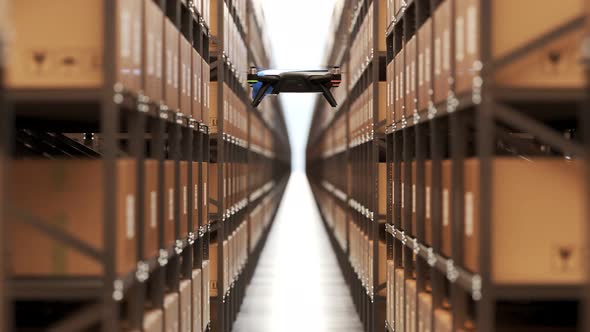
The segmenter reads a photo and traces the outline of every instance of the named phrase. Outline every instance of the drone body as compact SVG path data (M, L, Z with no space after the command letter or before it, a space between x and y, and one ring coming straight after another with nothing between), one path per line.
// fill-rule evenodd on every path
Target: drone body
M292 93L322 93L332 107L336 107L337 103L330 90L332 87L338 87L341 81L341 75L339 67L334 67L328 70L292 71L267 70L258 72L256 68L252 67L248 76L248 83L253 87L252 96L253 100L252 105L256 108L267 94Z

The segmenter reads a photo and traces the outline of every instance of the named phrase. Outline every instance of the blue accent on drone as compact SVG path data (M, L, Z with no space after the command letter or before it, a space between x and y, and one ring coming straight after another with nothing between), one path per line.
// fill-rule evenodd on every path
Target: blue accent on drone
M258 93L261 88L262 88L263 84L262 82L258 82L252 85L252 99L256 98L255 97ZM273 90L272 86L271 88L267 89L266 94L265 92L264 96L271 94Z

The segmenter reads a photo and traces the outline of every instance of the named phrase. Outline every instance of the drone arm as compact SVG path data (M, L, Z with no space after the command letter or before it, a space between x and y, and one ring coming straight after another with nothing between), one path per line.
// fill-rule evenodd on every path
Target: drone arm
M337 105L337 103L334 97L331 92L325 85L321 84L319 84L324 96L329 103L332 107L336 107Z
M262 86L254 98L252 104L253 107L257 107L261 102L265 95L267 90L270 88L271 88L272 84L271 82L264 82Z

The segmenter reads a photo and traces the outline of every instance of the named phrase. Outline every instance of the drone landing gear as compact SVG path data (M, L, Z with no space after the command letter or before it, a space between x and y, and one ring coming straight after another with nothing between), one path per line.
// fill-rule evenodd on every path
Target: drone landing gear
M323 95L328 102L332 107L336 107L337 105L337 103L334 97L331 92L325 85L321 84L319 84L320 87L323 93Z
M261 102L265 95L268 89L271 88L272 84L269 82L265 82L258 92L253 100L252 105L253 107L257 107Z

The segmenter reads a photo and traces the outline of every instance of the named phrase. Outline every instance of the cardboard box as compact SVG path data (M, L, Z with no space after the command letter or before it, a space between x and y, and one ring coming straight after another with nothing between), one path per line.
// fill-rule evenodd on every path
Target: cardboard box
M208 0L205 6L208 9L211 16L206 15L206 23L208 24L211 37L210 40L210 54L217 54L219 47L223 47L223 45L218 45L221 40L220 32L221 26L224 22L225 18L223 15L223 8L221 13L219 13L219 8L218 2L221 0ZM219 21L218 19L221 14L223 21Z
M440 309L436 309L434 313L434 327L435 331L440 332L450 332L453 330L452 327L452 323L453 321L451 312L448 310Z
M379 202L378 211L379 215L386 216L387 212L387 163L378 163L378 184Z
M9 204L16 210L57 228L98 250L103 250L104 214L104 166L101 160L14 160L11 167ZM10 271L16 276L94 276L102 273L102 264L57 241L25 223L20 218L9 224L11 256ZM136 166L133 160L121 159L116 161L117 191L114 195L116 206L115 235L115 267L117 275L123 276L135 269L137 260L135 196L136 190ZM26 245L26 251L21 247Z
M405 306L405 293L404 280L405 280L403 268L395 268L395 301L394 305L395 309L395 331L404 331L405 325L405 314L404 310Z
M179 322L180 332L192 332L192 324L191 320L192 316L192 299L191 297L192 293L191 280L181 280L179 287L179 299L180 309Z
M433 310L432 302L432 296L430 293L420 292L418 295L418 310L417 308L418 316L418 332L428 332L432 331L432 308Z
M441 246L442 254L447 257L451 257L452 231L452 194L453 190L452 185L452 160L442 160L442 190L443 188L442 197L442 233Z
M175 179L174 181L175 172L174 161L170 160L164 160L164 193L165 197L164 204L164 231L165 245L167 248L173 246L176 240L175 227L175 207L176 205L174 191L175 193Z
M407 119L412 119L415 111L417 111L416 97L416 61L417 51L416 36L412 36L407 42L404 47L405 53L405 85L404 83L405 91L405 115Z
M394 65L394 61L391 61L387 66L386 76L387 86L387 90L386 121L386 127L393 124L393 109L394 77L394 70L393 72ZM387 0L390 1L392 0Z
M196 0L194 1L193 2L193 8L197 14L198 16L203 17L203 0Z
M203 225L209 224L209 206L208 202L209 200L210 194L208 190L210 182L209 179L209 162L201 162L200 164L202 175L202 204L201 211L202 217L201 221Z
M379 0L377 11L378 15L378 27L377 32L378 30L377 36L378 40L377 45L379 52L387 52L386 43L386 34L385 36L387 25L387 12L383 9L386 9L386 0ZM373 32L371 27L371 36L373 36ZM371 25L372 28L372 22Z
M156 3L152 0L143 0L145 8L144 23L144 42L145 40L143 70L145 77L145 83L143 87L145 95L157 103L162 102L163 96L162 88L163 80L163 43L164 17L163 13Z
M192 67L192 54L193 50L192 46L186 38L182 34L180 37L180 99L179 103L181 112L188 117L192 117L192 91L191 87Z
M386 308L386 319L389 326L394 327L393 325L395 320L394 312L395 284L394 265L392 260L387 260L387 285Z
M405 109L404 90L405 92L404 71L405 66L404 49L395 56L394 63L394 83L395 87L394 104L394 120L396 123L402 121L405 115Z
M72 0L58 0L47 2L32 0L22 0L12 3L12 25L15 38L7 50L7 60L10 65L6 69L6 87L10 89L57 89L98 88L103 85L103 33L104 21L102 0L90 0L83 2ZM142 21L141 0L117 0L113 21L116 31L116 47L113 51L116 57L115 80L121 83L126 90L136 93L140 90L142 41L141 35Z
M583 183L585 165L580 161L569 161L557 158L496 158L493 162L492 200L494 204L491 222L491 233L492 249L491 256L493 281L502 284L580 284L584 282L584 253L587 248L583 237L587 214L584 201L585 193ZM465 161L465 218L464 225L465 235L464 258L467 269L475 272L479 271L479 173L479 162L475 158ZM559 220L559 231L555 231L555 220Z
M378 241L378 260L377 264L378 268L378 277L377 275L378 285L377 286L387 283L387 246L385 242ZM387 295L385 288L378 292L378 295L383 296Z
M217 93L217 87L216 83L210 81L210 66L207 61L209 60L203 58L202 63L202 74L203 86L202 95L203 99L202 108L202 120L205 125L209 126L211 122L210 118L211 112L217 117L217 107L212 105L211 99L211 93ZM209 133L212 134L212 128L210 128ZM213 112L210 111L213 110Z
M585 80L584 71L581 59L582 57L580 46L584 38L584 32L581 30L576 30L530 53L507 66L498 70L494 78L500 87L519 88L544 89L582 89L585 85Z
M200 269L196 269L192 271L192 331L202 331L202 312L203 308L202 303L203 299L202 284L202 274Z
M218 113L219 106L218 101L218 97L217 92L218 94L219 84L216 82L210 82L211 89L209 95L211 103L211 112L208 112L209 116L210 125L209 129L209 133L212 135L216 134L219 131ZM222 84L221 88L225 90L224 85L226 84Z
M162 332L164 325L163 319L164 321L163 315L164 317L162 310L151 310L144 313L143 326L143 332Z
M184 239L188 237L188 232L190 231L188 227L188 212L189 208L188 191L189 190L188 183L188 161L180 161L180 203L180 238Z
M145 161L145 183L144 204L145 210L144 215L145 257L149 259L157 256L159 247L158 236L159 231L158 226L158 161L149 159Z
M432 161L425 161L425 193L424 191L425 196L424 200L425 204L425 234L424 243L429 246L432 246L432 184Z
M216 203L215 204L211 204L209 209L209 213L214 214L221 213L220 209L218 205L221 204L218 189L219 180L218 171L218 164L209 164L209 200Z
M219 281L218 270L219 259L218 252L218 242L211 242L209 246L209 261L210 267L209 274L210 272L209 288L211 297L216 297L219 295L223 295L223 293L220 294L219 290L218 279Z
M431 69L433 61L432 42L432 31L433 33L432 19L428 18L418 30L418 107L418 112L422 113L428 110L429 104L431 102L432 84L432 74Z
M165 72L164 78L165 82L164 97L165 102L169 109L175 111L179 111L179 74L180 68L179 63L180 41L180 34L175 25L167 18L164 19L164 28Z
M202 267L203 273L202 283L203 282L202 288L203 292L202 297L202 330L204 332L206 331L210 321L210 296L212 295L210 292L210 279L211 269L210 264L208 259L207 261L203 261Z
M192 174L192 184L193 198L192 207L193 211L192 216L192 232L197 235L200 224L200 209L201 201L199 192L200 188L199 173L199 162L191 162Z
M202 105L202 91L203 87L202 74L202 59L200 55L197 51L193 49L192 52L192 112L192 116L196 121L203 122Z
M417 308L416 301L417 303L416 281L408 279L405 282L406 289L405 287L405 320L406 326L404 331L411 332L417 332L416 309Z
M433 79L434 87L434 103L437 104L446 101L451 91L451 84L450 79L453 77L451 71L451 62L454 57L450 56L455 53L451 48L451 32L452 18L451 14L452 0L444 0L434 12L434 75Z
M164 301L164 324L165 332L180 332L179 325L180 306L179 303L179 293L170 293L165 296Z

